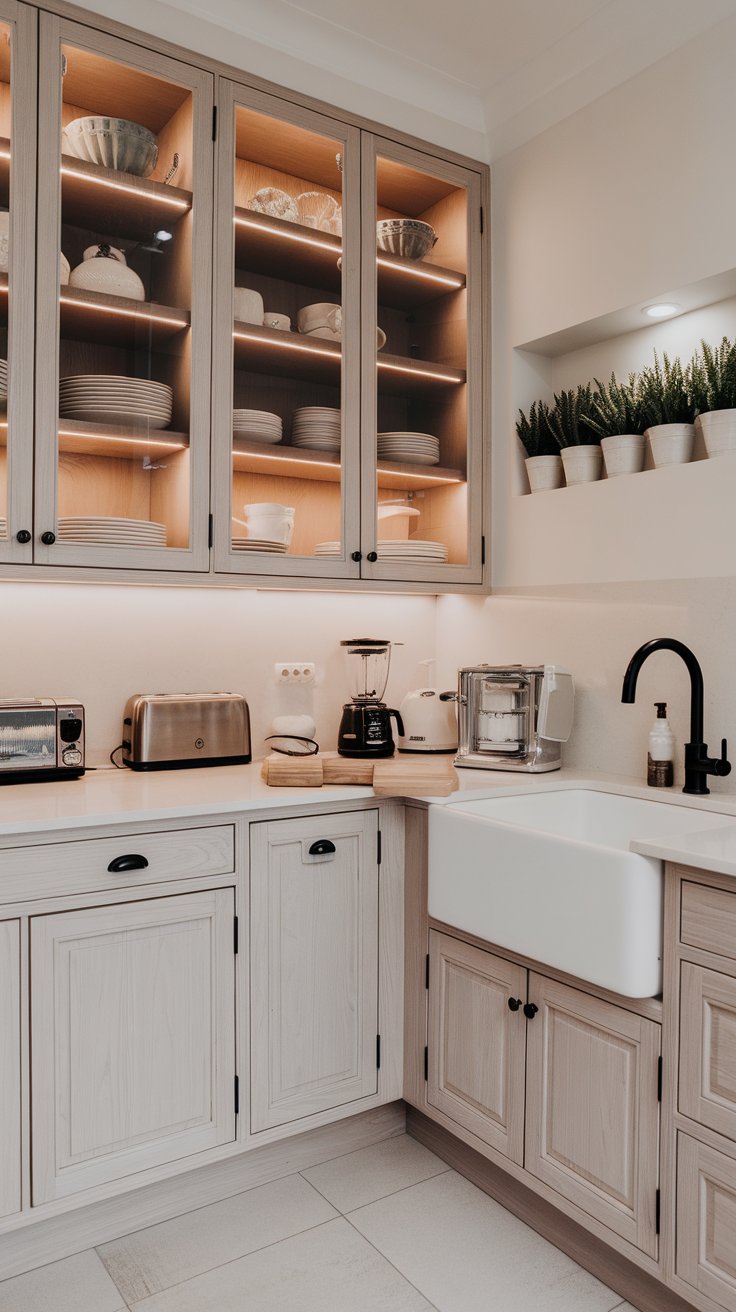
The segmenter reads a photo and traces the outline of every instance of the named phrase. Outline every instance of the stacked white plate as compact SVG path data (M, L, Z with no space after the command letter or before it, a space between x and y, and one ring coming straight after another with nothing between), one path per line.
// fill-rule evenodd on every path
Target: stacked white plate
M446 563L449 551L444 544L428 540L411 539L405 540L383 540L377 544L379 561L411 561L423 563ZM316 544L314 555L318 556L337 556L341 554L341 542L332 541Z
M306 406L295 409L292 418L291 444L296 447L339 453L341 444L341 410L332 408L316 406Z
M101 423L143 426L154 429L163 429L171 423L173 394L170 386L158 382L125 376L80 375L61 378L59 386L59 403L60 415L66 418Z
M166 526L160 523L115 517L74 516L60 518L58 522L58 539L62 542L74 542L82 544L129 547L163 547L167 546Z
M287 544L264 540L249 538L232 537L232 548L234 552L255 553L285 554L288 549Z
M0 359L0 399L5 400L7 397L7 378L8 368L6 359Z
M392 432L377 433L377 453L379 458L397 462L430 465L438 464L440 457L440 447L438 438L432 434L396 431Z
M0 538L4 539L7 538L7 520L4 518L0 518Z
M281 417L273 413L249 409L233 409L233 436L245 438L266 444L274 444L282 441L283 427Z

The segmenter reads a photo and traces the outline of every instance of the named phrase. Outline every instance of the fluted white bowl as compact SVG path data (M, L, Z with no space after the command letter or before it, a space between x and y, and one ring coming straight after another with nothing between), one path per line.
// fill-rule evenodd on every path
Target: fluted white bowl
M155 167L158 159L158 148L155 135L143 125L125 119L103 116L86 116L72 121L64 130L68 152L77 158L120 171L144 177L149 175Z

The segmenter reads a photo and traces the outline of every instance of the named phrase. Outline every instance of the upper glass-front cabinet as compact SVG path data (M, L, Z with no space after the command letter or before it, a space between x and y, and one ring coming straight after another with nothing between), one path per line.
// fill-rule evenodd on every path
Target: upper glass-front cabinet
M212 137L213 78L191 67L50 15L41 15L39 172L36 491L35 560L43 563L154 569L207 569L208 495Z
M377 344L366 358L363 377L363 526L364 576L378 579L471 582L480 580L482 565L481 497L483 441L483 355L480 175L446 162L365 134L363 170L363 322L367 350L374 333Z
M215 260L215 343L214 384L216 568L264 574L358 578L360 569L359 486L360 291L359 134L352 128L234 84L222 82L219 99L220 131Z
M6 2L0 3L0 561L28 564L32 558L33 381L28 363L33 357L33 320L35 188L36 92L36 24L34 10Z

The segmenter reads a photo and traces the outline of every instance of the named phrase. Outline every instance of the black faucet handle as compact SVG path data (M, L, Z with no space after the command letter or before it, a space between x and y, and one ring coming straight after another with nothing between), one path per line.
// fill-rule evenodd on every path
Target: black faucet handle
M721 747L721 755L720 759L715 761L715 769L714 773L718 776L723 777L731 773L731 764L727 757L727 740L723 737Z

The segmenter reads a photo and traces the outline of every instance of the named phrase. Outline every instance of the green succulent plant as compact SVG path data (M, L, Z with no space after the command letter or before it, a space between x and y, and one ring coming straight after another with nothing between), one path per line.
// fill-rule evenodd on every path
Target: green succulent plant
M640 434L643 430L642 419L638 396L638 382L636 374L631 372L626 383L619 383L612 372L609 384L594 379L596 389L592 395L590 412L585 415L586 424L601 438L627 434Z
M519 409L519 419L516 424L516 431L528 457L559 455L559 447L549 425L550 408L543 400L532 402L528 415Z
M686 379L696 414L717 410L736 408L736 345L724 336L719 346L713 347L702 340L700 352L696 352L687 368Z
M554 396L554 406L550 413L548 423L560 449L571 446L599 444L599 435L591 426L587 418L592 409L592 394L590 384L562 391Z
M643 426L648 427L671 423L693 423L695 416L694 404L682 366L678 358L671 361L663 352L661 366L655 350L654 355L654 365L645 367L640 374L638 386L638 399Z

